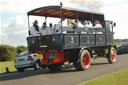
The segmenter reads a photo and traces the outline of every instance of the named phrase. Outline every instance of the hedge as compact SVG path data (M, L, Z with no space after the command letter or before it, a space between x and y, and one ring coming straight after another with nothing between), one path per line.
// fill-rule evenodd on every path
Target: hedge
M22 45L21 46L17 46L16 49L18 54L20 54L20 53L25 51L28 50L27 47L26 47Z
M17 53L16 48L8 45L0 45L0 61L10 61L14 59L15 57L16 55L17 57Z

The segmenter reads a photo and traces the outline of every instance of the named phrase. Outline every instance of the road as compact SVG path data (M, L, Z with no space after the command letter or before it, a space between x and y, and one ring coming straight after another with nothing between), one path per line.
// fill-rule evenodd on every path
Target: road
M58 73L51 72L47 70L39 70L33 71L35 70L30 70L30 69L22 73L17 73L19 72L13 73L12 73L0 75L0 85L79 85L79 84L89 80L95 79L95 78L103 76L110 73L118 71L125 68L128 68L128 54L123 54L125 55L121 55L117 56L117 61L113 64L108 64L108 63L107 59L97 59L92 62L92 64L88 70L84 71L76 71L74 67L72 66L66 66L62 68L64 69L60 72L56 72Z

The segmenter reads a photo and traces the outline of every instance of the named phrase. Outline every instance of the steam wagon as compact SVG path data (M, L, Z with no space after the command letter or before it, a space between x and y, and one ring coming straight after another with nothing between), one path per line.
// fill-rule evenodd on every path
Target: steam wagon
M94 20L99 20L102 25L102 28L96 28L92 27L92 28L87 27L83 27L75 26L71 27L67 26L63 26L63 24L61 24L60 29L61 29L61 33L51 34L48 35L32 36L27 37L27 40L29 52L34 53L42 54L43 56L43 60L41 61L42 65L42 67L48 67L49 70L54 71L59 71L62 67L62 65L66 62L73 63L74 67L78 70L85 70L89 68L93 59L93 58L102 57L106 58L107 59L109 63L114 63L116 60L116 48L113 44L113 37L114 31L113 33L113 28L115 25L116 24L112 21L109 21L104 19L104 14L101 13L91 12L83 10L76 9L64 7L63 8L61 4L60 6L47 6L39 8L32 10L27 13L28 17L28 24L29 22L29 16L38 16L45 17L45 21L47 22L47 18L49 17L52 18L57 18L61 20L62 20L63 16L66 19L79 19L81 23L85 20L89 20L92 22L96 21Z

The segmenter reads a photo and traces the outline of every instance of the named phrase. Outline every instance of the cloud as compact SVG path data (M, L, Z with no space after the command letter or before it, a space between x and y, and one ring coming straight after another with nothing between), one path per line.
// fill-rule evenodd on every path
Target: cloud
M2 42L0 43L4 44L8 44L13 46L22 45L27 45L26 42L26 38L28 35L27 19L27 17L25 16L21 16L19 15L15 17L10 17L7 21L9 22L3 21L2 23L1 35L2 34L1 38L2 40L1 39Z
M25 13L33 9L44 6L53 5L59 5L60 3L60 1L63 1L64 3L64 5L72 7L70 6L73 6L69 3L71 2L67 2L70 0L54 0L55 1L51 0L46 0L48 1L44 0L2 0L1 4L2 6L1 7L1 11L4 12L12 12L16 13L14 12L19 13Z
M4 33L0 33L0 44L7 44L8 40L8 35Z
M24 6L25 0L2 0L1 5L1 11L4 12L21 12L25 11L25 7Z
M24 27L25 28L27 28L27 16L24 16L18 15L14 17L11 17L7 20L2 22L2 28L3 26L2 30L3 32L8 33L13 33L17 32L18 33L22 31L25 31Z
M81 9L83 7L87 7L89 11L100 11L100 9L103 5L103 4L102 0L70 0L71 3L81 6Z
M127 18L128 12L126 11L128 8L128 3L122 3L122 4L107 6L108 7L104 7L100 10L105 14L105 19L107 20L111 20L116 22L117 24L117 25L114 29L115 34L115 38L119 38L123 39L127 38L128 40L128 31L127 27L128 17Z

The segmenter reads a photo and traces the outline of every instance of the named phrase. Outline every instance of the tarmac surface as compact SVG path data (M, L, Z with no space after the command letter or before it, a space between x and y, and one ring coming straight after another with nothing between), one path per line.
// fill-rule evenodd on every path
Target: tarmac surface
M89 80L95 79L102 76L121 70L125 68L128 68L128 54L124 54L122 55L118 55L117 57L117 61L113 64L109 64L107 60L108 59L103 58L97 59L93 61L89 69L85 71L76 71L76 69L71 65L67 65L63 67L62 71L58 72L51 72L48 70L36 70L30 69L23 71L25 72L19 73L19 72L4 74L0 75L0 85L78 85Z

